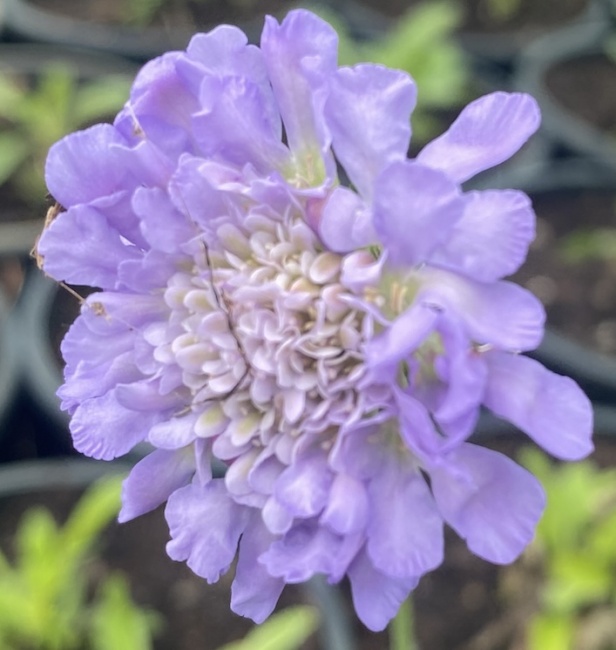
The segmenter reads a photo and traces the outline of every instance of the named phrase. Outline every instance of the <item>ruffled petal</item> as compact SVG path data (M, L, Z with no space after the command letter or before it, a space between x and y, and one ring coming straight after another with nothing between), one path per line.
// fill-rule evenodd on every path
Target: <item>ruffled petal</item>
M315 520L307 520L293 526L282 538L272 543L266 552L260 556L259 561L263 563L270 575L283 578L286 582L291 584L305 582L316 574L324 574L333 582L339 581L344 575L350 563L360 548L363 536L358 534L350 535L338 535L332 531L319 525Z
M74 411L70 424L70 428L75 449L80 452L95 459L106 460L111 460L127 453L137 444L144 441L151 426L163 416L157 412L139 412L128 409L119 404L115 394L115 389L100 397L92 398L81 402Z
M153 510L166 501L174 491L186 485L195 472L196 467L194 455L190 449L183 449L178 451L155 450L137 463L123 483L122 492L122 506L118 518L120 522L125 522Z
M406 159L411 136L410 115L416 103L416 88L412 79L405 73L374 64L361 64L351 68L340 68L333 77L331 89L326 106L326 119L332 135L332 143L337 159L343 166L350 180L365 200L369 202L372 197L374 181L381 171L391 163Z
M295 159L295 176L312 186L324 181L326 174L333 174L333 160L325 153L329 147L330 137L323 118L324 107L329 90L329 80L336 70L338 37L334 29L327 23L315 15L305 10L295 10L288 13L280 25L271 16L267 16L261 39L261 47L280 114L282 118L288 143Z
M370 517L368 522L366 551L374 567L388 576L400 579L407 579L422 575L440 565L443 559L443 522L425 481L417 469L392 459L383 473L372 480L368 488L370 499Z
M177 490L169 497L165 511L165 516L169 525L171 540L167 545L167 553L174 560L187 562L188 566L198 575L206 579L209 584L216 582L222 574L228 570L236 554L239 540L249 520L249 514L247 509L236 504L227 493L222 479L215 479L204 485L193 483Z
M494 351L485 355L489 370L489 379L484 400L485 405L497 415L508 420L520 428L549 453L564 460L579 460L592 452L593 413L590 401L576 383L568 377L558 375L543 367L539 362L524 356L508 354Z
M176 253L184 243L196 235L196 228L187 215L176 209L167 193L158 187L149 188L141 187L133 195L132 204L135 214L141 219L141 231L149 246L159 251L171 254Z
M366 627L375 632L382 631L397 613L401 605L408 597L419 581L419 577L402 579L390 577L379 571L372 564L363 550L355 559L348 571L351 586L354 608L359 618Z
M431 263L444 266L460 272L478 281L491 282L515 273L526 258L529 246L535 236L535 217L529 197L522 192L511 190L472 191L464 195L465 203L464 214L452 229L449 239L434 251L430 259Z
M539 300L527 290L511 282L501 281L494 283L480 283L443 270L424 268L416 274L423 286L416 299L447 311L463 322L472 341L479 344L491 344L507 350L522 351L535 349L543 338L545 318L545 311Z
M462 215L464 205L459 186L448 178L445 174L414 162L406 161L391 164L376 180L375 187L373 220L375 229L388 254L388 261L395 265L413 266L426 260L437 246L447 240L451 230Z
M497 452L466 443L451 453L443 463L439 463L428 469L430 475L432 490L440 511L445 520L467 543L470 550L477 555L498 565L513 562L531 541L545 505L545 497L542 487L535 477L507 457Z
M325 454L319 453L312 453L298 459L286 469L282 473L276 481L274 492L275 497L280 504L290 512L293 516L305 518L314 516L320 513L326 504L329 491L333 478L332 473L328 466Z
M368 496L364 483L344 473L337 473L332 484L326 507L320 518L320 523L328 527L335 532L341 535L355 533L363 530L368 522L369 512L369 505Z
M424 147L417 157L421 163L444 172L457 182L464 182L478 173L501 163L514 155L537 129L540 123L540 112L537 103L531 96L521 93L495 92L475 100L465 107L459 116L445 133Z
M439 310L426 302L417 302L396 318L391 325L369 340L364 347L364 354L367 366L374 372L382 374L384 370L394 368L412 352L418 348L434 329L440 317Z
M271 576L263 565L257 560L269 547L275 538L260 521L259 515L255 512L252 517L241 538L240 543L235 577L231 587L231 608L235 613L249 618L258 624L262 623L273 611L286 582L281 578Z
M280 117L268 109L271 101L262 88L240 77L231 77L219 79L213 77L203 81L200 90L200 100L201 110L193 116L193 125L200 151L204 156L213 157L219 156L225 161L240 167L248 163L252 163L259 172L267 173L274 169L283 170L285 165L290 163L290 152L280 139Z
M340 253L352 251L369 245L375 242L377 238L372 221L372 213L368 206L358 194L348 188L338 187L329 196L322 210L317 226L320 235L329 250Z
M99 197L111 194L124 187L127 173L125 161L113 145L126 144L123 136L110 124L99 124L88 129L68 135L51 147L46 161L45 176L48 189L54 198L66 208L82 203L87 203Z

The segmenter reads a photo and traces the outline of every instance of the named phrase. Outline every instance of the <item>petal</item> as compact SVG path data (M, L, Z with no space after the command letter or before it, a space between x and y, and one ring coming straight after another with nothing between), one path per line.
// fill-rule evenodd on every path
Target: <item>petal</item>
M182 52L170 52L154 59L145 64L138 73L131 90L129 102L116 118L114 125L128 139L134 142L145 137L150 141L164 143L165 153L175 158L185 151L190 151L193 145L189 134L191 114L199 108L197 98L177 71L178 63L187 56Z
M407 579L422 575L440 565L443 559L443 522L438 512L431 494L425 481L417 469L392 459L383 473L375 477L369 485L370 507L370 516L367 531L366 551L374 567L388 576L400 579Z
M303 521L294 526L279 540L272 543L268 550L260 556L260 560L266 568L270 575L283 578L287 583L302 583L318 573L328 576L333 583L341 580L359 548L363 537L359 535L338 535L313 521Z
M390 326L367 342L364 348L364 354L367 366L375 373L382 373L384 369L394 367L412 352L417 349L435 328L440 316L438 310L425 302L417 302L397 317Z
M331 471L328 466L326 455L319 453L313 453L299 459L282 472L276 481L274 495L278 502L288 510L293 516L306 518L319 514L325 506L333 478Z
M458 182L464 182L478 173L501 163L516 153L540 125L540 113L537 103L531 96L521 93L495 92L475 100L465 107L457 119L445 133L424 147L416 159L423 164L441 170Z
M464 194L465 206L463 217L455 224L450 234L450 238L434 251L429 262L456 270L478 281L491 282L515 273L526 258L529 246L535 236L535 216L528 195L514 190L492 190L481 192L475 191Z
M485 355L489 370L489 379L484 400L485 405L497 415L507 419L525 432L538 444L551 454L563 460L579 460L592 452L593 413L591 403L574 380L555 374L544 367L537 361L524 356L502 353L493 351Z
M122 506L119 516L119 522L125 522L153 510L166 501L173 492L187 484L195 471L195 460L191 450L184 449L176 451L155 450L136 464L123 484L122 491Z
M190 413L184 416L170 416L153 426L148 433L148 442L158 448L169 450L179 449L188 445L196 439L195 426L198 416L196 413Z
M367 628L375 632L382 631L397 613L401 605L407 598L418 582L418 578L397 579L387 576L375 569L365 552L361 552L354 560L348 571L352 592L353 603L358 617Z
M518 351L535 349L541 341L544 333L545 311L539 300L527 290L511 282L501 281L494 283L480 283L446 271L426 267L415 274L423 285L418 295L417 299L447 311L463 322L472 341L479 344L491 344L507 350Z
M122 188L125 180L126 166L113 145L125 143L124 137L110 124L99 124L88 129L71 134L65 137L51 147L46 161L45 176L48 189L57 201L66 208L82 203L86 203L99 197L109 195Z
M343 473L338 473L335 477L326 507L320 518L320 522L330 528L335 532L342 535L362 531L367 524L369 511L368 496L363 482Z
M248 521L248 510L238 505L228 496L222 479L215 479L204 485L193 483L177 490L169 497L165 511L172 539L167 545L167 553L173 559L179 561L185 560L194 573L206 579L209 584L216 582L222 574L227 571L236 554L238 543Z
M289 12L280 25L271 16L267 16L261 39L261 46L273 91L281 114L288 143L298 165L296 172L312 186L323 180L325 171L323 157L329 146L330 137L323 118L324 107L329 88L329 80L336 70L337 58L337 34L331 26L311 12L304 10L295 10Z
M176 253L182 244L196 235L196 228L186 215L176 209L166 192L159 188L147 188L143 187L137 189L133 196L132 205L135 213L141 220L141 231L145 239L152 248L167 253Z
M464 443L461 447L451 453L445 461L428 469L433 493L444 520L467 542L470 551L489 561L500 564L509 563L516 559L531 541L545 505L545 497L542 487L535 477L507 457L497 452L470 444Z
M329 196L322 210L318 226L319 233L326 246L331 250L337 252L349 252L369 245L375 242L377 238L372 221L372 213L362 198L353 191L344 187L337 187Z
M220 157L227 162L241 167L247 163L252 163L259 172L268 172L274 169L282 169L291 159L287 148L281 141L280 116L269 109L271 88L267 87L263 88L251 83L243 77L229 77L224 79L210 78L203 81L200 90L200 102L202 109L193 116L193 129L203 157Z
M451 230L463 212L463 201L458 185L440 172L410 161L391 164L377 179L375 185L373 224L376 231L388 253L390 263L397 265L413 266L426 260L434 249L448 239Z
M135 365L133 351L135 336L134 331L115 332L108 336L93 332L88 326L84 317L80 315L71 326L61 344L62 355L66 362L64 371L65 383L58 391L58 395L63 401L62 409L70 408L69 404L75 405L86 399L102 396L119 383L128 383L142 379L142 374Z
M416 103L416 86L407 73L374 64L361 64L351 68L340 68L333 77L331 89L326 106L326 119L332 135L332 144L337 158L344 168L351 182L365 200L370 201L372 197L374 180L388 164L406 159L411 136L410 115Z
M231 608L235 613L252 619L255 623L260 624L272 613L285 584L284 580L270 575L258 559L271 545L275 538L259 520L257 516L253 516L250 523L245 530L240 541L238 559L235 576L231 589Z
M143 412L133 411L121 406L113 390L100 397L92 398L84 401L76 408L70 423L70 428L75 449L80 452L95 459L110 460L128 452L137 444L145 439L149 430L160 416L157 412Z
M43 257L45 272L56 279L74 284L96 286L104 289L116 287L119 266L124 261L141 257L141 252L134 247L125 244L118 233L97 210L85 205L81 205L60 214L44 231L37 246L38 253Z

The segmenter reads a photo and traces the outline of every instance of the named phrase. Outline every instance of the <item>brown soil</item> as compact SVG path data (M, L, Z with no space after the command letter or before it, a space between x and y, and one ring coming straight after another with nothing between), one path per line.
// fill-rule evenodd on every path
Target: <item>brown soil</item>
M244 21L258 18L268 14L282 16L296 3L290 0L163 0L161 8L154 15L152 24L166 27L200 29L206 29L222 23L238 24ZM65 14L80 20L91 20L95 22L115 25L131 23L130 4L139 5L138 0L132 3L122 0L100 2L100 0L31 0L36 6L51 12ZM147 4L149 0L141 0L141 4Z
M564 61L553 66L546 75L546 85L558 103L582 119L591 123L601 130L611 132L612 137L616 137L616 65L611 59L604 55L597 54Z
M545 29L563 24L580 15L588 5L589 0L463 0L464 17L462 30L466 32L500 33L528 29L534 31L538 29ZM399 16L408 9L427 0L358 0L358 2L390 16ZM505 13L497 11L499 6L505 8Z

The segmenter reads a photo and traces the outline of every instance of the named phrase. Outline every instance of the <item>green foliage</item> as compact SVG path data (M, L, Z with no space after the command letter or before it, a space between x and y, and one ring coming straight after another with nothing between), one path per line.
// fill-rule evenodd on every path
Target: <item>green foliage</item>
M605 644L605 638L597 633L597 614L603 622L606 608L610 609L612 626L602 626L610 636L616 632L616 495L616 469L600 470L590 461L560 465L554 464L538 451L529 449L522 457L522 462L542 483L546 491L548 503L544 516L538 527L535 542L528 553L539 559L540 572L539 591L539 610L533 613L528 625L527 644L528 650L572 650L583 647L587 650L603 650L616 647L614 643ZM593 630L592 640L588 633Z
M164 4L166 0L128 0L126 7L126 22L141 26L145 26L151 23L156 15Z
M274 615L261 625L252 629L243 639L225 645L218 650L294 650L307 640L310 635L318 628L318 614L315 608L310 606L295 606L284 610Z
M453 35L460 24L462 17L460 6L447 0L434 0L413 7L402 16L391 30L376 42L358 42L352 38L341 20L333 14L317 7L313 10L333 25L339 36L339 65L349 65L369 61L408 72L418 84L418 103L412 117L414 139L424 143L438 131L438 124L433 115L434 111L456 107L463 103L468 92L469 76L464 54Z
M40 204L46 192L43 176L44 163L49 147L66 134L112 115L120 108L128 96L130 82L128 78L118 75L107 75L88 82L79 83L75 71L65 64L54 64L46 67L33 86L26 79L6 72L0 72L0 184L10 181L22 199L34 204Z
M522 6L522 0L482 0L487 14L494 22L506 22L516 15L520 10Z
M0 647L15 650L81 650L88 647L94 650L151 650L152 615L141 610L132 602L126 585L120 576L110 575L101 581L93 600L87 596L90 586L86 569L101 533L117 514L120 501L120 477L112 477L99 481L88 490L73 510L65 525L60 528L47 509L37 507L27 511L21 521L15 538L16 558L13 566L0 552Z
M616 259L616 229L612 228L598 228L593 230L581 230L573 233L564 240L562 247L562 253L567 260L573 263L581 262L587 260L594 259L610 261Z

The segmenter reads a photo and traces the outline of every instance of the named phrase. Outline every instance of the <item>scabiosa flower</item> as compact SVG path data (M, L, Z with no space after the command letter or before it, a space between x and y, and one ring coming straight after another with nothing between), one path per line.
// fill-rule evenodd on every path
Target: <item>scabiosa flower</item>
M285 584L302 582L319 573L335 583L348 575L358 616L373 631L383 628L421 577L443 561L443 523L449 524L477 555L498 564L512 561L531 539L545 502L535 477L501 454L467 442L483 406L515 424L549 452L562 459L579 459L591 451L591 405L576 384L520 354L540 344L545 312L532 294L504 279L521 265L534 234L534 215L527 196L515 190L463 192L461 183L512 156L539 126L536 102L524 94L493 93L470 104L446 133L425 147L414 161L407 158L416 88L406 73L370 64L337 68L335 30L314 15L298 9L279 23L267 17L259 48L248 44L242 31L228 25L194 37L185 52L171 52L147 64L137 76L129 100L112 125L101 125L67 136L50 150L46 171L49 190L64 209L46 228L37 247L45 271L57 280L96 287L63 342L66 381L58 393L69 414L75 449L95 458L112 460L145 440L155 449L134 467L124 486L121 520L129 520L166 502L170 555L212 583L237 559L231 607L260 623L271 613ZM211 476L214 457L228 466L224 479Z

